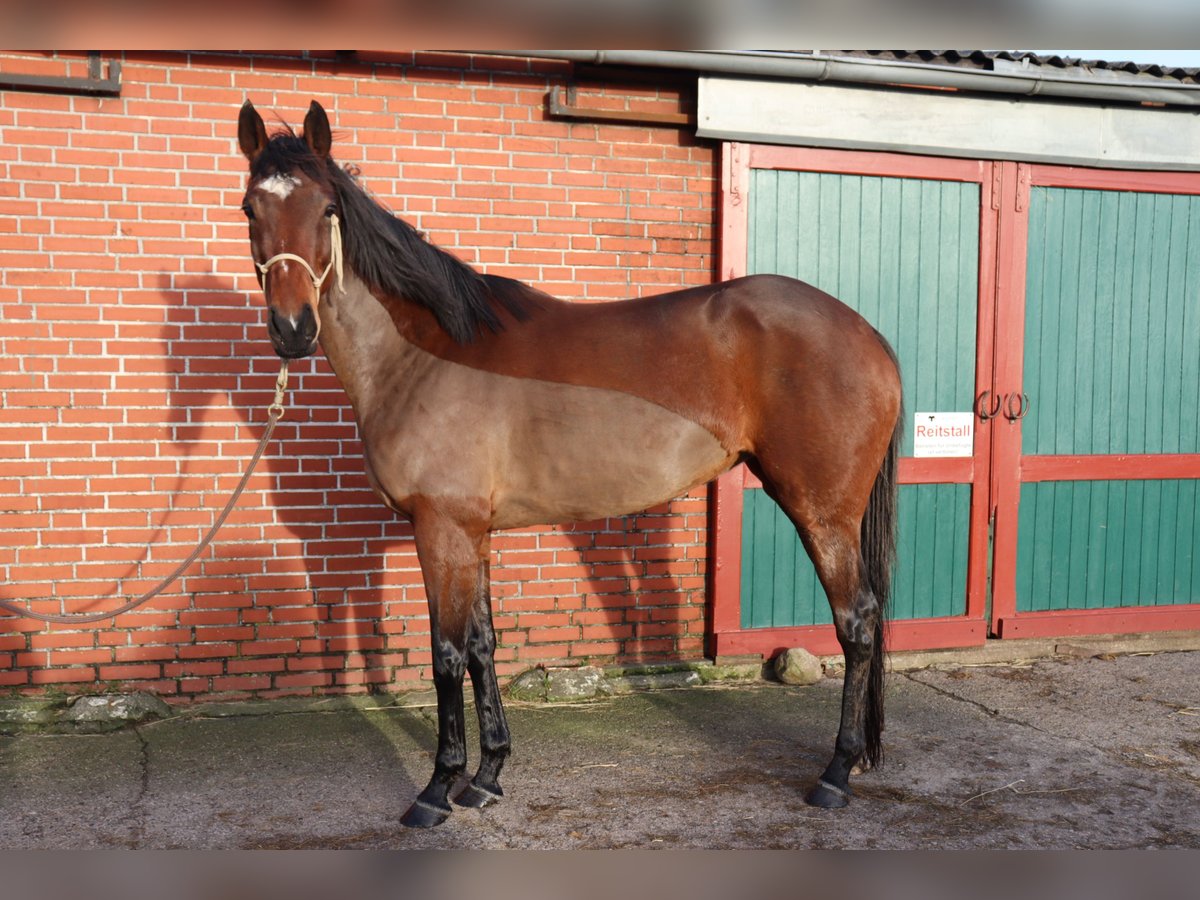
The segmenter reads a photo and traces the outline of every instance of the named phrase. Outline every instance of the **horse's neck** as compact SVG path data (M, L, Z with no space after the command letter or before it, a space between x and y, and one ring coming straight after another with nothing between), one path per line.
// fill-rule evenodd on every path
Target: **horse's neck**
M409 342L403 339L387 309L351 271L345 271L345 293L334 290L321 303L321 346L359 415L378 398L393 395L400 385L411 380L411 370L422 362L421 356Z

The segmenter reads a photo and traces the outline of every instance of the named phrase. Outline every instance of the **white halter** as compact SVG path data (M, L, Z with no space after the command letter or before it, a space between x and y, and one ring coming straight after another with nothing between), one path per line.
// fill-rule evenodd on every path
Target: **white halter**
M316 273L309 262L296 254L288 253L280 253L273 256L264 263L256 264L259 271L264 278L275 263L285 260L291 260L300 263L308 273L319 297L322 285L332 268L336 270L339 291L344 292L343 277L343 250L338 216L334 214L329 217L331 224L331 260L319 277Z

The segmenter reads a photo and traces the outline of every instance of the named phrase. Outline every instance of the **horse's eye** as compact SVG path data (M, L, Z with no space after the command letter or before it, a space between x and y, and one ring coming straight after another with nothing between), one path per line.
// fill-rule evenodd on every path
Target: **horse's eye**
M337 209L336 204L330 203L325 209L324 214L326 217L330 217L337 213Z
M246 215L247 219L253 221L255 218L254 212L252 208L249 203L245 203L241 206L242 212Z

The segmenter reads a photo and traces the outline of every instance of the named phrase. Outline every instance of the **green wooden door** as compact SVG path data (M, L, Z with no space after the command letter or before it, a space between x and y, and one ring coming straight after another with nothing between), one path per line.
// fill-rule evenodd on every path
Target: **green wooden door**
M909 177L880 177L761 168L750 170L747 272L786 274L816 285L862 313L894 345L901 363L908 423L902 456L913 455L911 416L915 411L970 411L975 396L981 187L980 183ZM898 563L894 581L892 618L909 619L962 615L966 610L971 483L923 483L901 485ZM829 606L792 525L760 488L746 490L742 516L741 610L742 628L775 628L831 622Z
M1022 389L1031 401L1021 429L1022 482L1020 486L1015 587L1015 613L1182 605L1200 603L1200 555L1194 546L1200 533L1200 496L1194 479L1200 468L1200 196L1033 185L1029 193Z
M965 646L990 634L1003 638L1200 628L1200 211L1200 174L1137 172L736 145L724 190L723 271L733 276L744 256L748 273L777 272L812 282L862 312L895 345L901 362L909 430L900 465L899 555L893 593L892 647ZM814 572L789 522L746 473L734 469L715 490L714 646L729 652L773 652L781 646L828 644L830 613ZM950 460L912 458L914 413L971 410L974 400L989 411L1002 401L996 418L977 417L973 457Z

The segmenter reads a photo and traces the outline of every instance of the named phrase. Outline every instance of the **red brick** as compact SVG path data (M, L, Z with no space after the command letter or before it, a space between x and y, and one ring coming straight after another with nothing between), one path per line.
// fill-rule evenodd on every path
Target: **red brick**
M333 680L332 674L327 672L306 672L294 674L282 674L275 677L275 685L280 688L322 686L331 684Z
M96 670L90 666L85 668L58 668L54 669L34 668L29 674L28 682L37 685L65 683L71 683L94 682L97 678Z
M236 676L215 677L212 680L212 689L217 692L242 691L262 691L271 687L271 677L266 675L240 675Z
M281 672L287 667L285 659L260 657L251 659L232 659L227 662L226 667L231 674Z
M99 670L99 679L106 681L130 681L160 678L161 672L158 665L145 665L101 666Z
M244 642L239 645L240 654L248 656L255 655L287 654L296 652L296 642L288 640L277 640L275 641L260 641Z
M174 659L177 652L175 647L167 646L148 645L150 646L124 647L115 647L114 652L114 659L119 662L145 661L156 660L160 661Z

